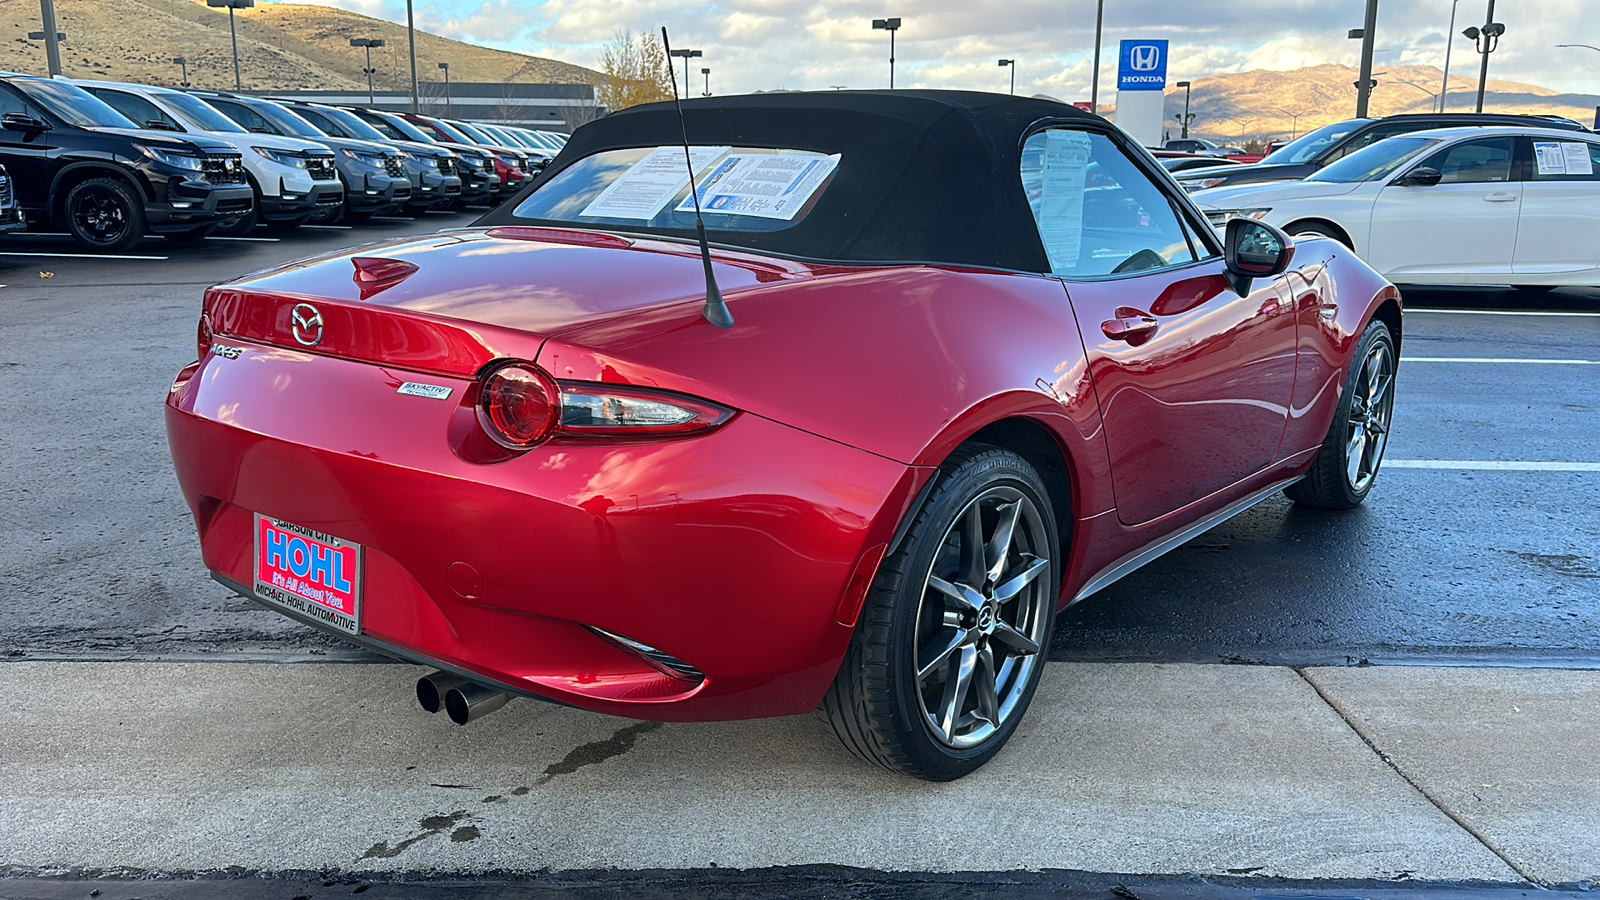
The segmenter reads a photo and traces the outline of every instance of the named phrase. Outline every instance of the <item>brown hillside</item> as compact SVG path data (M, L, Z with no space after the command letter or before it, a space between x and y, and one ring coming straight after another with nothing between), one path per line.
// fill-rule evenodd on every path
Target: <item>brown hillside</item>
M1253 138L1286 137L1355 116L1357 70L1344 66L1325 65L1289 71L1257 71L1194 79L1189 110L1195 115L1190 134L1237 143ZM1484 111L1561 115L1592 126L1600 96L1560 94L1539 86L1491 79L1486 87ZM1369 114L1376 116L1433 111L1433 94L1439 91L1443 71L1431 66L1377 66L1374 76L1379 83L1372 93ZM1466 72L1452 64L1447 111L1473 111L1477 87L1476 68ZM1169 87L1166 99L1166 119L1176 137L1178 122L1173 116L1183 113L1184 91Z
M171 58L188 57L190 81L197 87L233 88L233 67L227 10L208 9L202 0L56 0L58 28L69 36L62 48L63 71L67 76L175 85L181 77ZM352 89L365 86L364 52L347 44L351 37L384 38L389 44L372 55L378 89L405 90L410 81L405 27L340 9L296 4L268 4L236 12L244 89ZM418 75L423 82L442 80L436 62L449 62L453 82L589 83L598 73L567 63L471 45L419 31L417 35ZM26 39L27 32L40 30L39 5L28 0L0 0L0 70L44 73L44 45Z

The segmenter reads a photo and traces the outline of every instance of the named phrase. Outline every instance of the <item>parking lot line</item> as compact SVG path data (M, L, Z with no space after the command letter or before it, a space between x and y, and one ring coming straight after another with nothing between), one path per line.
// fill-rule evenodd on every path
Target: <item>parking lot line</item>
M1468 363L1501 364L1560 365L1600 365L1600 360L1568 359L1492 358L1456 357L1417 357L1401 356L1402 361L1410 363Z
M1385 459L1382 465L1386 468L1468 471L1572 472L1600 472L1600 462L1531 461L1477 460L1407 460Z
M168 260L169 256L159 255L104 254L80 253L70 253L48 252L7 251L0 252L0 256L23 257L47 257L122 260Z
M208 236L206 240L229 241L266 242L279 242L281 238L269 237L223 236Z
M303 224L298 228L307 229L342 230L351 230L354 226L340 225L308 224Z
M1435 309L1411 308L1406 310L1406 315L1421 314L1450 314L1473 315L1508 316L1576 317L1600 317L1600 312L1580 311L1533 311L1499 310L1443 309Z

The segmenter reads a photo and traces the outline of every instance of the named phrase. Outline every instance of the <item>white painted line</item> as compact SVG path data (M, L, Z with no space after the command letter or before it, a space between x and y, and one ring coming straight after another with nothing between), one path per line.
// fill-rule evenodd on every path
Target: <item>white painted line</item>
M262 237L224 236L208 236L206 240L229 241L264 242L278 242L280 238Z
M0 252L0 256L80 258L89 259L120 260L166 260L170 257L157 255L99 254L76 253L29 252Z
M1580 472L1600 472L1600 462L1507 461L1487 460L1401 460L1385 459L1381 465L1387 468L1469 471Z
M1402 356L1401 361L1411 363L1463 363L1537 365L1600 365L1600 360L1566 359L1490 358L1452 357L1416 357Z
M298 228L309 229L344 230L351 230L354 226L338 225L314 224L301 224Z
M1435 309L1409 308L1405 311L1405 315L1420 314L1451 314L1474 315L1515 316L1576 317L1600 317L1600 312L1574 311L1570 312L1560 311L1530 311L1484 310Z

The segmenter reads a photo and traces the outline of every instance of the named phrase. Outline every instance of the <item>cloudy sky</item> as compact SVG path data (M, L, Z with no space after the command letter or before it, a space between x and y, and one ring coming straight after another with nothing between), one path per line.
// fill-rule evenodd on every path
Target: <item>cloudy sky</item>
M693 69L696 94L704 85L698 69L710 67L713 93L736 93L764 89L870 88L887 86L889 49L887 33L870 29L870 19L897 15L904 21L896 40L896 86L1005 90L1009 74L995 63L1001 57L1017 59L1017 93L1045 93L1067 100L1088 99L1096 0L867 0L724 0L704 4L679 0L416 0L419 28L476 43L595 67L605 42L619 29L637 32L668 26L675 46L703 50ZM1347 39L1345 32L1362 24L1365 0L1106 0L1102 94L1114 94L1115 46L1123 38L1166 38L1172 42L1168 81L1259 69L1290 69L1327 62L1356 65L1361 42ZM1562 92L1600 94L1600 50L1555 48L1558 43L1600 44L1600 0L1498 0L1496 18L1508 29L1500 47L1491 57L1490 77L1538 84ZM1442 65L1453 1L1457 9L1451 74L1475 74L1478 59L1471 42L1458 34L1467 25L1483 23L1488 0L1381 0L1375 65ZM316 0L392 21L404 22L404 0Z

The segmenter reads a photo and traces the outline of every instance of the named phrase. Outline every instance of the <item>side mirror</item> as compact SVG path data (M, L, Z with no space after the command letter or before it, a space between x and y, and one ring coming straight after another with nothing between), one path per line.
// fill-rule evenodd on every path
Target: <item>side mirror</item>
M1295 246L1291 238L1278 228L1252 219L1234 218L1227 222L1224 241L1227 276L1230 285L1242 296L1249 294L1252 279L1277 276L1286 271L1293 259Z
M1439 170L1429 167L1417 167L1393 182L1394 185L1403 186L1431 187L1440 183L1442 179L1442 174Z
M156 119L146 121L143 126L147 130L176 131L178 130L174 125L164 120Z
M52 128L49 124L22 113L6 113L0 119L0 127L6 130L28 133L43 132Z

